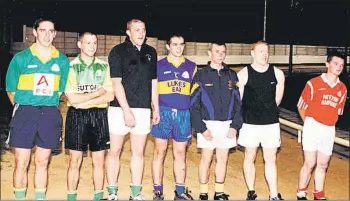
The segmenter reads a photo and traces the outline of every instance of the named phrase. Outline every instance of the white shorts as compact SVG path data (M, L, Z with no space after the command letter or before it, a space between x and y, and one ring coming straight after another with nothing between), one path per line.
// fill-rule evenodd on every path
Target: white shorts
M302 138L303 150L308 151L318 151L326 155L332 155L334 142L335 138L335 126L328 126L316 121L316 120L311 117L306 117L305 120L303 128Z
M229 131L230 125L232 121L204 121L208 130L210 131L214 138L210 141L208 141L202 136L201 132L197 134L197 147L199 148L203 148L211 150L214 150L215 148L222 149L229 149L236 146L236 138L228 138L227 136Z
M245 147L250 148L254 148L259 147L260 143L263 148L276 148L280 147L281 143L280 132L280 125L279 123L264 125L256 125L243 123L242 127L239 133L238 144Z
M129 133L129 132L133 134L140 135L146 135L150 133L151 127L151 110L146 108L131 108L131 110L135 118L135 127L132 128L125 125L123 112L121 108L119 107L112 107L110 106L108 110L108 117L109 131L111 135L125 135Z

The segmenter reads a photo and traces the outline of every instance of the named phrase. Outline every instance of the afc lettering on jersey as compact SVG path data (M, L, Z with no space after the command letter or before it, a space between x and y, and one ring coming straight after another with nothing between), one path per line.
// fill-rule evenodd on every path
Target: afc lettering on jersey
M34 85L33 94L39 96L53 96L54 90L54 75L50 74L44 74L36 73L34 77Z

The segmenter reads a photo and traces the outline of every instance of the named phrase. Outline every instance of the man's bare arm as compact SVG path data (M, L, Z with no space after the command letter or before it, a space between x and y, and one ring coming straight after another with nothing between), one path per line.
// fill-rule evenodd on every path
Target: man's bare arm
M73 93L67 92L65 93L67 97L69 102L73 105L76 104L80 104L86 102L102 95L106 92L105 91L103 88L100 88L100 89L94 92L90 93Z
M15 92L7 92L8 97L12 105L14 105L14 100Z
M276 91L276 95L275 99L277 106L281 103L283 97L285 84L285 77L283 71L275 67L274 68L274 69L277 81Z
M130 111L130 108L127 101L125 92L124 88L122 84L122 78L112 78L113 90L115 96L118 101L118 102L121 107L123 111L123 112Z
M305 116L306 110L300 109L298 107L298 111L300 115L300 116L304 122L305 119Z
M94 98L88 101L87 101L89 105L95 105L108 103L114 99L114 96L113 91L107 91L107 92L100 96Z
M237 73L237 75L239 82L239 89L241 100L243 99L244 89L245 86L248 80L248 74L247 67L246 67L242 69Z

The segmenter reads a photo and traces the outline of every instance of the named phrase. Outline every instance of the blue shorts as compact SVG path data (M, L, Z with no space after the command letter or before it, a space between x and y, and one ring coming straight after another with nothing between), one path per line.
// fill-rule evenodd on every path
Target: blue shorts
M9 143L11 147L19 148L23 148L30 149L36 146L47 149L54 149L58 147L59 141L62 134L62 117L60 112L57 106L40 106L20 105L16 105L14 110L14 114L11 120L10 125L10 136Z
M156 138L163 139L168 139L172 138L173 139L177 142L185 142L190 140L191 138L191 131L190 114L189 110L179 110L167 107L161 106L160 107L160 120L159 124L153 126L150 134Z

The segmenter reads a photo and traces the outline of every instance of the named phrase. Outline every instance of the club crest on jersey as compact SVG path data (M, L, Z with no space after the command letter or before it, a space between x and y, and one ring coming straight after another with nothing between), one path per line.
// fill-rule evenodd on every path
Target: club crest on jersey
M151 55L149 54L144 55L148 58L148 61L151 61Z
M54 64L51 66L51 70L55 72L59 72L60 71L60 67L56 64Z
M228 80L228 89L231 90L232 90L233 86L232 81L230 80Z
M337 95L340 97L341 97L342 93L341 91L338 91Z
M186 71L182 73L182 77L186 79L190 78L189 77L189 73Z
M101 77L102 75L102 70L97 70L95 76L97 77Z

